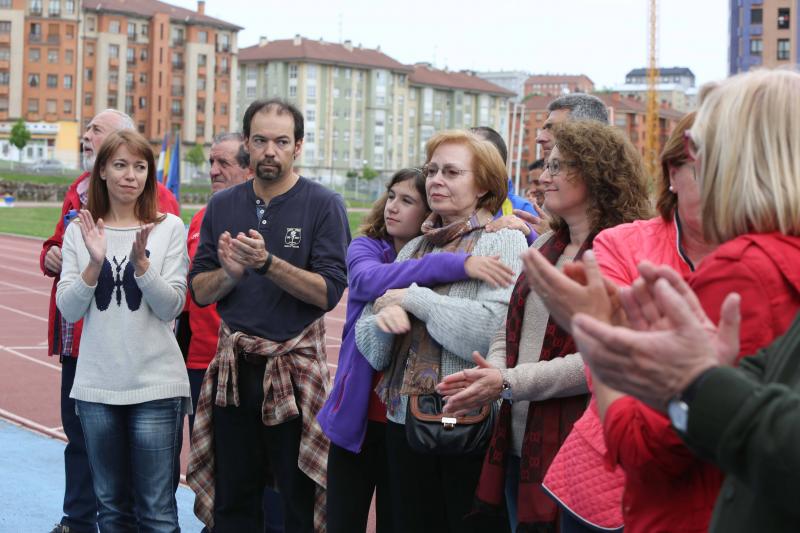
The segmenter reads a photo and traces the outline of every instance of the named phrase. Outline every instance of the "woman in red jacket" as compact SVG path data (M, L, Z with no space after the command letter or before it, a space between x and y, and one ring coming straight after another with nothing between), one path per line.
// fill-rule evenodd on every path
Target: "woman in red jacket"
M800 274L795 266L800 264L800 148L793 144L800 122L800 112L794 104L800 93L800 74L786 71L758 71L728 79L708 94L699 111L695 125L686 134L686 153L700 179L703 235L708 242L720 244L688 279L709 317L717 323L723 298L732 291L741 295L740 355L753 353L784 332L800 307ZM707 531L722 476L716 468L694 456L671 427L669 419L635 399L623 395L595 380L595 394L603 423L609 461L622 467L626 475L624 510L626 532ZM558 288L548 276L549 284L539 288L559 300Z

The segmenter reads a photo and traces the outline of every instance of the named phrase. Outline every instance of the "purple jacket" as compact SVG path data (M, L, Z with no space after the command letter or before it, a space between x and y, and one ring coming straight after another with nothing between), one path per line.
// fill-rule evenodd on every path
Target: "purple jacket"
M365 237L359 237L352 241L347 251L347 261L349 288L346 316L334 385L329 397L317 416L322 429L334 444L354 453L360 453L367 426L367 415L372 382L375 372L357 348L355 341L355 325L366 304L381 296L389 289L406 288L413 283L423 286L434 286L468 278L463 265L469 255L462 253L443 253L429 254L419 259L395 263L396 253L391 242Z

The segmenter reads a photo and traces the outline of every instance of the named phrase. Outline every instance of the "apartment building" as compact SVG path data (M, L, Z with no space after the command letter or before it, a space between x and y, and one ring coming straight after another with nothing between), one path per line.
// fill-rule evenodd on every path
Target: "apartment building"
M732 75L762 66L773 67L798 64L797 42L800 35L797 14L800 7L800 0L730 0L729 25L729 73Z
M80 132L93 115L106 108L120 109L132 116L138 130L155 144L159 144L165 133L180 130L182 141L188 144L209 143L214 134L235 128L231 87L236 75L237 33L242 27L205 15L205 1L199 1L196 12L153 0L0 0L0 158L16 159L15 148L9 146L6 130L20 117L26 121L35 138L23 153L23 161L55 157L69 166L77 166Z
M519 102L525 95L525 84L531 74L523 71L504 71L494 71L478 72L478 76L492 83L515 93L514 101Z
M589 93L595 90L594 82L587 76L582 74L577 75L547 74L542 75L536 74L531 76L525 81L524 90L525 95L530 95L549 96L553 97L575 92Z
M470 126L478 122L505 130L507 102L513 93L479 78L471 73L436 70L425 64L411 66L400 63L380 50L362 47L349 41L338 43L308 39L296 34L295 38L270 41L263 36L258 44L239 50L238 108L236 116L241 117L249 104L255 99L275 96L287 99L299 107L305 116L305 139L303 153L298 163L306 175L317 177L341 176L368 166L384 174L409 166L419 165L424 158L424 144L435 131L452 127Z
M613 92L607 93L593 93L606 104L610 123L624 132L643 156L645 152L645 131L646 103L635 97ZM521 169L523 173L529 164L541 157L541 151L536 142L537 133L543 125L548 115L547 106L556 97L539 95L526 98L523 116L523 134L521 158ZM659 108L659 152L684 112L673 109L666 103ZM517 156L516 146L512 152L515 161ZM512 174L517 167L512 165Z

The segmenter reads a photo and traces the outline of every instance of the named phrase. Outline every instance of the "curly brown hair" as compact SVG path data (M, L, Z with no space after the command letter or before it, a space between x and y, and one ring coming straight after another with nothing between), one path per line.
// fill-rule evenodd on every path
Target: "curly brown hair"
M408 168L397 171L386 185L386 191L373 205L370 211L364 218L359 228L359 234L368 237L375 239L388 239L389 235L386 228L385 217L385 209L388 199L389 192L394 185L410 180L414 180L414 185L422 200L426 212L430 212L427 200L425 188L425 178L420 168Z
M554 125L553 130L556 145L565 160L572 160L571 168L575 171L574 176L584 182L587 188L588 205L587 212L591 227L590 236L596 235L601 230L636 220L650 218L652 210L645 183L645 172L642 160L636 149L619 129L594 121L569 121ZM568 229L565 221L554 216L550 226L556 231Z

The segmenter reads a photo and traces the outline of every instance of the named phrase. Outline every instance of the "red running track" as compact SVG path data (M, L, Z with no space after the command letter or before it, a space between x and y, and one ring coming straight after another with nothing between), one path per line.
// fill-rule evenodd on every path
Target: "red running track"
M60 366L57 359L47 355L47 320L52 278L44 277L38 263L43 240L5 235L0 235L0 334L0 367L4 368L0 375L0 416L54 437L66 440L60 421ZM338 359L342 328L345 320L346 292L339 305L326 316L328 363L333 377ZM182 465L185 472L188 448L188 427L183 448Z

